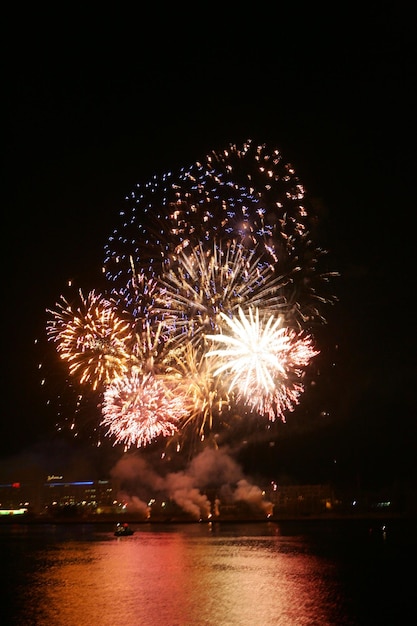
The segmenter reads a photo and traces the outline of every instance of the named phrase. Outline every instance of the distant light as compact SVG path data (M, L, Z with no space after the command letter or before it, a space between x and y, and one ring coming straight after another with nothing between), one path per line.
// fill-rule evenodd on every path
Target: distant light
M95 481L79 481L77 482L47 482L46 485L49 486L53 487L62 486L86 486L93 485Z
M20 515L26 513L27 513L28 509L26 508L20 508L18 509L0 509L0 516L13 515Z

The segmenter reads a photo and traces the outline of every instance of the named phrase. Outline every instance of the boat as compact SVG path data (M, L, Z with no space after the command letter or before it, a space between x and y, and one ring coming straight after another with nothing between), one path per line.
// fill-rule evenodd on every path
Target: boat
M114 533L115 536L119 537L126 536L130 536L134 534L134 532L129 526L127 523L122 524L118 523L116 529Z

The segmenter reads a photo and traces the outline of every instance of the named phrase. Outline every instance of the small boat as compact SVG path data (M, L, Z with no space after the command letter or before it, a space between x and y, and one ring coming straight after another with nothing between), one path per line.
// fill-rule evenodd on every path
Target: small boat
M114 535L118 537L134 535L134 531L129 527L127 523L123 524L118 523Z

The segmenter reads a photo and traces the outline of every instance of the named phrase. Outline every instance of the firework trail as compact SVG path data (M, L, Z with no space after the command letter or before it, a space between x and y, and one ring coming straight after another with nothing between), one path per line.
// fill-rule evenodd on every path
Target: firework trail
M223 415L227 416L230 408L230 400L227 392L220 378L214 376L215 360L207 360L204 352L195 348L192 342L187 342L182 350L173 351L171 364L167 369L167 378L172 376L183 381L183 386L186 395L189 400L189 411L186 417L180 421L182 430L190 426L192 431L197 433L202 442L209 435L215 424L219 429Z
M156 177L127 196L125 209L120 213L121 221L106 243L104 263L109 295L88 294L85 298L80 291L81 305L75 308L63 296L47 325L48 338L55 343L58 354L68 365L70 375L103 395L101 425L109 436L126 448L146 446L160 438L183 438L191 431L202 441L214 430L230 427L231 419L248 409L272 422L295 408L303 391L302 376L316 354L310 329L324 321L322 308L335 300L326 287L335 273L321 267L326 253L314 241L315 216L292 166L284 161L279 151L248 141L241 146L231 145L221 153L213 151L189 168Z

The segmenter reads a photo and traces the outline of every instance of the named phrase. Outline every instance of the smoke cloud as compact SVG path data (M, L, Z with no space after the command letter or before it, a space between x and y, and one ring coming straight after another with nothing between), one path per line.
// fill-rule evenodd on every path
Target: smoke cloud
M216 449L206 448L190 462L185 469L163 475L157 473L139 453L127 454L118 461L111 471L112 477L120 482L120 494L126 501L130 510L149 512L149 502L158 496L170 499L183 511L198 520L218 514L220 503L228 505L243 503L252 511L268 515L272 513L272 503L265 501L263 491L251 482L233 456L228 448ZM212 494L212 500L208 497L207 493Z

